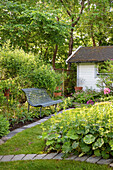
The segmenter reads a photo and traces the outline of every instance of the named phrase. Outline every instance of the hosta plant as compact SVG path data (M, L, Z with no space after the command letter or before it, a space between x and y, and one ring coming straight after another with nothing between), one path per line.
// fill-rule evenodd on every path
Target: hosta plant
M83 109L78 108L66 111L61 114L51 118L51 125L47 127L47 129L46 130L43 125L43 131L42 137L45 139L48 150L48 151L55 150L59 152L63 152L66 155L73 152L73 153L78 154L81 156L87 154L85 155L90 155L101 156L104 158L108 158L112 156L113 154L113 103L107 102L103 102L101 103L97 103L91 107L89 108L81 108Z

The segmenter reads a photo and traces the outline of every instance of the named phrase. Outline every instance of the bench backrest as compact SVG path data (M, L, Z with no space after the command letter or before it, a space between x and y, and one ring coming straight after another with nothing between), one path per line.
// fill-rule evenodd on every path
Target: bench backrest
M52 100L48 94L47 93L45 89L33 88L28 88L26 89L21 89L25 92L27 99L28 103L32 105L40 104L45 103L51 101L52 101Z

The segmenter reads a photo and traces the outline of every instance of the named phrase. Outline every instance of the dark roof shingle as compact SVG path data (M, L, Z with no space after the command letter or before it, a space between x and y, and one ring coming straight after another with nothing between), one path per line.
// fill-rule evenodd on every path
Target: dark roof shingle
M105 61L109 59L113 59L113 46L100 46L96 47L80 47L72 56L67 59L67 63L79 63L84 62L82 63L87 62L98 62Z

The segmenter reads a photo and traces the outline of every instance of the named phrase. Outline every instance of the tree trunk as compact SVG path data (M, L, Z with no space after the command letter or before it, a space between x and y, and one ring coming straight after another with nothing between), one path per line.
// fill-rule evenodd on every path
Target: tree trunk
M56 44L54 52L53 57L52 65L55 70L55 64L56 56L58 48L58 44L57 46Z
M91 36L93 44L93 46L96 46L96 44L93 33L93 24L91 24Z
M54 70L55 68L55 64L56 56L58 49L58 45L56 44L53 56L53 60L52 63ZM57 22L59 22L59 18L57 16Z
M69 47L69 52L68 57L72 54L73 46L73 29L72 27L70 34Z

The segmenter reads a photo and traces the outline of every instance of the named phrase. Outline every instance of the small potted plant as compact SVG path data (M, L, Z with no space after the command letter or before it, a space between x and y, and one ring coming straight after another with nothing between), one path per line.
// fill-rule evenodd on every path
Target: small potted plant
M83 85L85 80L83 78L79 78L78 80L77 78L77 81L79 85L80 86L76 86L74 87L75 91L76 92L80 91L84 88L80 85Z
M75 88L75 92L81 91L83 88L84 87L76 87L75 85L74 90Z
M61 96L62 92L62 88L60 87L56 87L56 88L54 92L54 97Z

